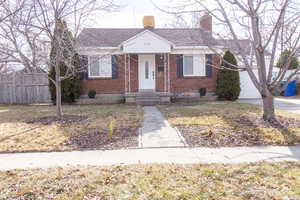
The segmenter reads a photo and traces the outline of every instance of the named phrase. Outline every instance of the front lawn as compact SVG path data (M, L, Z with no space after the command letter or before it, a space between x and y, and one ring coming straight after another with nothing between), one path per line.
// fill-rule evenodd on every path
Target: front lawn
M109 200L113 199L120 200L124 199L137 200L192 200L209 199L232 200L243 199L247 200L278 199L300 199L300 162L286 162L284 163L262 163L221 165L223 164L165 165L139 165L104 167L83 167L53 168L45 170L40 169L28 170L13 170L0 172L0 199L12 200L25 199L82 199Z
M0 152L17 152L40 151L63 151L89 149L112 149L132 147L138 146L138 130L142 121L142 111L139 107L126 105L86 105L82 106L76 105L67 105L63 106L64 114L69 118L63 122L55 122L51 116L55 116L55 106L29 106L15 105L11 106L3 105L0 108Z
M217 102L207 102L196 104L182 104L162 105L158 107L167 118L171 125L177 127L184 137L190 146L204 146L209 147L232 146L274 145L289 145L300 144L300 115L290 113L286 111L276 111L278 115L278 122L273 124L265 123L262 119L262 112L261 107L255 105L230 102Z

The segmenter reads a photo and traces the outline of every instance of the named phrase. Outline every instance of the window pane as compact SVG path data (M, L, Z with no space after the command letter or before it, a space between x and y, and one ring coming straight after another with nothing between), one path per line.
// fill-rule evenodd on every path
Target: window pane
M145 78L148 79L149 77L149 64L147 60L145 63Z
M112 75L112 69L111 60L111 56L101 56L100 61L100 76L103 77L111 77Z
M184 56L183 60L184 66L184 70L183 68L184 72L184 75L192 75L194 74L193 65L193 56Z
M205 76L206 74L206 64L205 55L199 54L197 55L192 56L194 57L193 66L194 64L194 75L197 76Z
M89 62L90 60L90 76L98 76L100 75L99 70L99 58L95 56L91 56Z

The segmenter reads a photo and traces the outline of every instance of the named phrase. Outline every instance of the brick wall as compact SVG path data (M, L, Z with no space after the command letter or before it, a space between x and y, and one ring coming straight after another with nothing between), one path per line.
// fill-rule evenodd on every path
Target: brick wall
M130 57L130 82L131 80L130 84L131 92L138 92L139 88L139 85L138 70L139 72L138 67L138 55L136 54L131 54Z
M214 92L216 84L216 79L217 69L213 68L213 77L192 77L178 78L177 74L176 55L172 54L170 56L170 72L171 92L177 93L192 92L198 92L198 88L207 88L208 92ZM87 94L89 90L95 90L99 94L125 94L125 56L121 54L118 58L118 78L113 79L111 78L90 78L86 80L81 80L81 94ZM130 54L130 77L131 81L130 85L131 89L131 92L138 92L139 88L138 71L138 54ZM157 55L156 58L156 92L164 92L164 72L158 72L158 66L163 66L163 59L158 58L161 56ZM214 65L219 66L220 64L218 55L213 55L213 61Z
M196 92L198 93L198 89L203 88L207 88L208 93L209 92L213 92L215 91L216 83L216 77L218 69L217 68L213 68L213 73L212 77L189 77L179 78L178 79L177 74L176 55L172 54L170 56L170 68L171 88L171 92L173 93ZM220 65L219 56L217 55L213 55L213 65L218 66Z
M125 93L125 73L124 68L125 70L125 64L124 60L125 56L124 55L120 55L119 57L118 55L118 78L91 78L85 79L81 81L81 94L87 94L89 90L94 90L99 94L121 94Z

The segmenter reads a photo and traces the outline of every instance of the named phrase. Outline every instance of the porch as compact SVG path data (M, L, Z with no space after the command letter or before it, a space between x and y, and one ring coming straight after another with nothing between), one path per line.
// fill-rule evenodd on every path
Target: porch
M169 103L171 98L170 83L170 55L167 53L151 53L146 54L125 54L125 103L135 103L143 105L153 105L161 103Z
M147 29L146 30L127 40L122 43L122 49L125 56L125 97L126 103L135 103L150 105L162 102L170 102L170 55L172 47L174 44Z

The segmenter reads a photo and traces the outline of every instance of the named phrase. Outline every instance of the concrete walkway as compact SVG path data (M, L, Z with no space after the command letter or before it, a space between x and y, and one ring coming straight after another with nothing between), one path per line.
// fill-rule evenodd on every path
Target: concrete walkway
M143 107L144 111L144 119L143 126L141 129L139 139L139 147L144 147L142 148L149 147L181 147L185 146L185 142L184 139L179 132L174 128L172 128L168 122L161 113L155 106L145 106Z
M104 151L84 151L41 153L16 153L0 154L0 170L35 168L44 168L60 166L74 166L79 165L84 166L88 165L101 166L121 164L135 164L158 163L177 163L181 164L194 163L236 163L247 162L270 161L300 161L300 146L284 147L266 146L264 147L243 147L221 148L160 148L138 149Z

